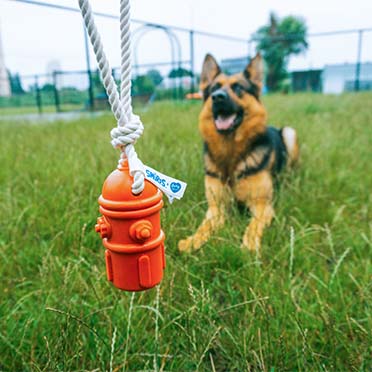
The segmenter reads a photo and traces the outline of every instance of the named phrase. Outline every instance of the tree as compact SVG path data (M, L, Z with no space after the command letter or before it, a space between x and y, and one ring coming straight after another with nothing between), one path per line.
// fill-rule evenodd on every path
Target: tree
M55 88L53 84L49 83L47 83L43 85L40 90L43 92L45 92L49 93L54 92Z
M10 85L12 95L13 94L21 94L25 93L24 88L23 90L21 79L19 74L17 73L16 72L13 76L10 71L7 71Z
M303 52L308 48L308 44L306 40L307 31L307 27L304 20L298 17L290 16L280 19L273 13L271 12L269 24L259 28L254 37L257 42L257 50L261 52L265 60L267 66L267 70L266 84L269 91L275 91L279 89L282 81L288 76L287 67L290 56L299 54Z
M155 90L155 85L149 76L145 75L139 75L135 77L135 78L132 82L132 94L135 95L145 95L152 94Z
M192 77L192 72L188 70L181 67L178 68L174 69L173 68L170 72L168 76L169 78L173 78L189 76Z
M156 86L160 84L162 82L163 78L159 71L155 69L150 69L152 70L147 71L146 75L153 83Z

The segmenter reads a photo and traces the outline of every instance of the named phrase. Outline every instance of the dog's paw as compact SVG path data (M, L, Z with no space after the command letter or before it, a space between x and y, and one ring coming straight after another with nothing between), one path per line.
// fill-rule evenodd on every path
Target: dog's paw
M178 249L180 252L189 253L192 251L193 247L193 242L192 237L189 237L185 239L179 241L178 245Z
M243 241L241 245L241 249L245 251L249 251L253 253L256 252L256 254L260 254L260 239L255 236L249 236L249 235L243 237Z

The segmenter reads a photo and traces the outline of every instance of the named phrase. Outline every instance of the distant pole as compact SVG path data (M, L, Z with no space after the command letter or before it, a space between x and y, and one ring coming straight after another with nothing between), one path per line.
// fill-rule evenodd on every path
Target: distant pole
M179 84L178 88L178 92L179 98L181 101L183 98L183 91L182 80L182 76L180 76L178 80L178 84ZM178 65L178 70L181 75L182 68L182 65L181 60L179 60Z
M194 62L194 31L192 30L189 31L190 49L190 65L192 77L191 82L191 93L194 93L195 91L195 81Z
M42 114L42 103L40 91L38 81L38 77L39 76L35 75L35 87L36 99L36 103L38 110L39 114Z
M56 113L61 112L60 106L60 102L58 90L57 85L57 71L53 71L53 77L54 95L55 101Z
M355 91L359 91L360 89L360 74L361 62L362 46L362 42L363 32L364 31L360 30L358 32L358 47L357 58L355 74L355 85L354 87Z
M0 97L10 97L12 93L8 73L5 64L4 57L4 53L2 45L2 37L1 28L0 31Z
M88 39L86 30L83 24L84 41L85 47L86 64L88 77L89 86L88 90L89 98L89 108L92 112L94 109L94 101L93 82L91 68L90 61L90 57Z
M247 44L248 50L248 58L247 56L248 63L250 62L251 58L251 51L252 41L253 40L249 39Z

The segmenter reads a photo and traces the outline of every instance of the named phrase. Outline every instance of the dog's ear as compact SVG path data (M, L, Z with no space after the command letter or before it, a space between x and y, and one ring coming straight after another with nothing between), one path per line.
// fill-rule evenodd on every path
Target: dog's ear
M215 59L211 54L207 54L205 57L200 78L200 90L203 91L211 84L215 77L221 73L221 70L218 64Z
M258 86L260 90L262 89L263 85L264 72L263 67L263 60L261 54L258 52L255 57L251 59L249 63L246 67L243 73L245 77L251 81Z

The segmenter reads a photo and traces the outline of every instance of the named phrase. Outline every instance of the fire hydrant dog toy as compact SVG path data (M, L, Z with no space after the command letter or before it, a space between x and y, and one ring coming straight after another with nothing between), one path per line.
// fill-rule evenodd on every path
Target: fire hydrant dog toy
M163 205L162 194L154 185L146 180L144 190L138 195L133 195L131 191L131 179L126 161L107 177L104 183L101 196L99 197L100 211L103 216L98 218L96 228L103 240L103 244L106 249L106 262L107 278L117 287L124 290L137 291L150 288L158 284L162 279L165 266L164 240L165 236L160 226L160 211Z
M122 151L118 167L105 180L99 201L101 214L95 227L96 231L101 235L105 249L107 278L119 289L130 291L139 291L149 289L160 283L165 265L164 241L165 237L160 225L160 211L163 205L161 190L166 194L171 202L174 198L181 199L186 187L185 183L165 175L143 164L139 159L134 148L134 144L142 134L143 126L138 116L133 114L131 100L130 35L129 0L120 0L121 62L121 88L119 93L110 66L103 49L103 45L94 21L93 13L88 0L79 0L79 5L90 40L97 60L102 82L105 88L112 111L118 123L117 127L111 131L112 145Z

